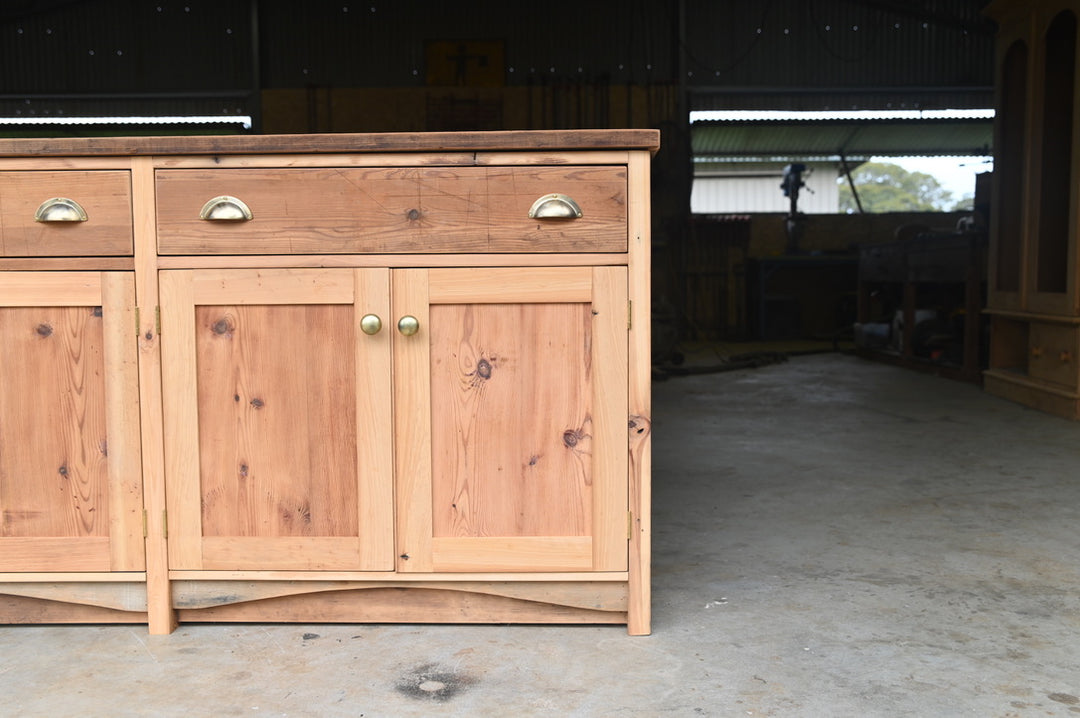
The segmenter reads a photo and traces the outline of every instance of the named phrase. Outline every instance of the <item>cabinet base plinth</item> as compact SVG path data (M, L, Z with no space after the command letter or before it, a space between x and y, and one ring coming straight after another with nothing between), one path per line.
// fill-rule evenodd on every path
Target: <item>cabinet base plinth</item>
M1080 420L1080 400L1073 389L1062 389L1030 379L1025 375L1019 375L1000 370L990 370L984 373L984 390L988 393L1053 415L1072 420Z
M0 624L80 624L105 623L146 624L148 620L146 612L128 611L25 596L0 595Z
M564 623L623 624L627 622L626 584L598 582L593 584L466 582L459 583L394 585L390 583L358 584L331 582L320 585L307 582L229 582L177 582L174 586L174 605L178 610L180 622L427 623Z
M179 622L290 622L313 623L504 623L623 624L627 621L625 612L601 611L546 604L505 597L409 587L357 590L316 595L290 596L202 609L180 609Z

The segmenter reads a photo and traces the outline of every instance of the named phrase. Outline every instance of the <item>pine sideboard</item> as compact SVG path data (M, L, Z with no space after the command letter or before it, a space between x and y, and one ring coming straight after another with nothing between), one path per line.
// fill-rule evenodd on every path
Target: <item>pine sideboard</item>
M654 129L266 136L2 139L0 147L0 621L10 623L147 623L151 633L167 633L184 621L625 623L632 635L650 631L650 160L660 138Z

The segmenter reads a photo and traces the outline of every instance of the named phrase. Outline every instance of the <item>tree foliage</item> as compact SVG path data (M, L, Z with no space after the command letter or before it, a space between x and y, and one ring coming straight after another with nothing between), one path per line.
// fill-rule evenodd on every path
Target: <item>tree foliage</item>
M919 172L911 172L895 164L867 162L852 171L851 176L857 190L864 211L870 213L934 211L950 211L970 206L971 199L966 197L957 199L931 175ZM859 210L847 178L843 176L838 180L841 184L839 190L840 211L851 213Z

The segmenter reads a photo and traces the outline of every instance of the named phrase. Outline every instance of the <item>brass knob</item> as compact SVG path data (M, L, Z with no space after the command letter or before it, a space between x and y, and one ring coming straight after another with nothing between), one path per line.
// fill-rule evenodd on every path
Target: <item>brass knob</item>
M398 323L398 329L401 334L405 336L410 336L414 335L418 332L420 327L418 319L415 316L407 315L401 318Z
M381 320L377 315L371 314L367 314L362 317L360 321L361 330L368 335L375 335L381 330L382 326Z
M82 222L87 221L88 217L84 209L74 200L62 197L57 197L44 201L36 211L34 219L39 222Z

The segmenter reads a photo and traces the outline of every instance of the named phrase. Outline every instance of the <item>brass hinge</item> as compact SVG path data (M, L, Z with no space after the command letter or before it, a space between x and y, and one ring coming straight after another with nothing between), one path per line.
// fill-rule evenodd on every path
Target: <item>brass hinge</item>
M163 538L168 539L167 511L168 510L162 510L162 522Z
M143 533L143 537L145 540L148 536L148 516L147 512L144 508L142 512Z
M155 305L155 330L156 335L160 336L161 330L161 324L160 307ZM135 307L136 336L141 336L141 312L139 307Z
M632 539L633 535L633 513L628 510L627 517L628 521L627 526L627 538L628 540Z
M632 300L627 300L627 316L628 330L632 328Z

